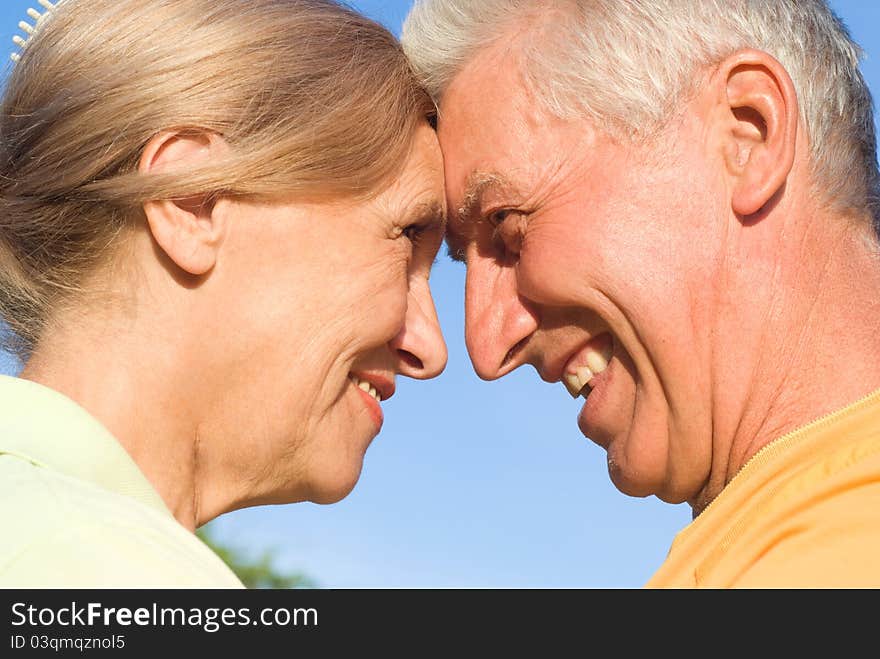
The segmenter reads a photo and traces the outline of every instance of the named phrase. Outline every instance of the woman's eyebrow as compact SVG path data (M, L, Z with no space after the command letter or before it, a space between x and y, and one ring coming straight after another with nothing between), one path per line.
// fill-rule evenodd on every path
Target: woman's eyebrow
M447 215L443 203L436 198L432 198L417 205L412 212L408 224L418 224L428 226L443 233L447 230Z

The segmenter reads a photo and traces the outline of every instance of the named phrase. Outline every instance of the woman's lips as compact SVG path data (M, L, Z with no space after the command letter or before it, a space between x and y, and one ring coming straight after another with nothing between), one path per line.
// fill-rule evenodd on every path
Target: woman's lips
M372 419L378 431L382 427L384 419L384 414L378 401L368 393L358 388L358 393L366 405L371 419Z
M383 377L351 373L350 379L364 403L378 431L382 426L384 419L384 415L380 402L392 396L395 388L393 382Z
M348 375L357 387L368 393L380 402L387 400L393 396L395 392L395 388L394 377L384 372L353 371Z

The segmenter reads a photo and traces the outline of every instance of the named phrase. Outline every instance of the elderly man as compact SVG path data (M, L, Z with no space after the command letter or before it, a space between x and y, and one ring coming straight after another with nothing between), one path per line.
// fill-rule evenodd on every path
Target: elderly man
M404 26L404 48L438 104L438 131L446 162L450 254L466 263L466 342L476 372L484 379L500 378L525 363L585 401L577 422L582 432L607 450L609 475L625 494L691 504L695 520L680 533L648 587L880 586L880 267L878 173L870 95L858 70L859 50L830 9L821 0L534 0L425 0L416 4Z

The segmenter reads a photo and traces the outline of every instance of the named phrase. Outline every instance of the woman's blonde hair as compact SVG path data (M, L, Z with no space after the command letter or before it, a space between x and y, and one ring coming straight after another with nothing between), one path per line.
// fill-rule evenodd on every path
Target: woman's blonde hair
M295 195L311 198L367 196L382 189L404 164L415 128L434 106L418 84L395 37L382 26L330 0L66 0L38 27L8 79L0 113L0 312L15 334L12 346L23 358L33 349L54 306L78 293L84 278L103 262L129 226L140 219L145 201L220 194L254 196L267 199ZM218 132L231 146L229 158L181 175L142 175L137 170L142 149L153 136L166 129Z

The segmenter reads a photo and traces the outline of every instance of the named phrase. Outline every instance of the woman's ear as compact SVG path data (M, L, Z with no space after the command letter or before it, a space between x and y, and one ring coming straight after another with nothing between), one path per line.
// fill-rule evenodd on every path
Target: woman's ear
M224 215L217 211L214 199L209 194L189 198L148 201L143 205L148 226L156 243L172 262L188 274L198 276L206 274L214 267L226 230ZM194 168L220 158L228 152L227 145L219 135L206 131L166 131L157 135L149 141L140 159L139 171L146 174L172 174L178 170L184 176Z
M722 62L719 73L724 84L723 102L726 106L723 115L727 117L722 137L728 174L733 177L731 205L734 212L741 216L750 216L759 212L784 185L793 166L799 122L799 109L796 91L789 75L781 64L766 52L748 49L736 52Z

